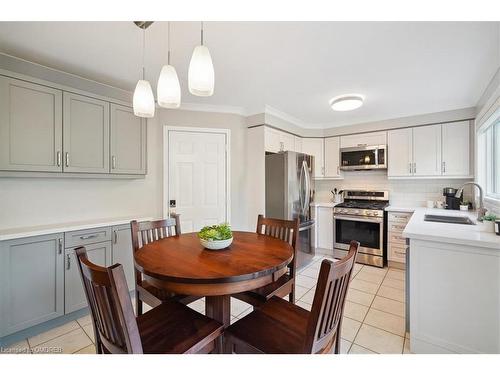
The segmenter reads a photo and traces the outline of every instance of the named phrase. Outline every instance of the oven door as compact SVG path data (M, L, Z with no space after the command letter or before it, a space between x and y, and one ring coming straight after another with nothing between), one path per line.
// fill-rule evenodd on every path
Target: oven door
M354 240L360 242L359 252L372 255L383 256L383 218L373 218L343 215L334 215L334 248L345 250L349 249L350 240Z

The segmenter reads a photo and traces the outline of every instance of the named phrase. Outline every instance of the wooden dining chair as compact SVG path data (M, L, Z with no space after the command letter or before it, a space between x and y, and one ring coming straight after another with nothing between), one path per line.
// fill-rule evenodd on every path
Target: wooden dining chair
M292 262L288 266L288 272L275 280L271 283L260 288L241 293L231 296L248 303L254 306L258 306L264 303L274 296L282 297L289 296L290 303L295 303L295 281L299 227L299 219L291 220L285 220L266 218L262 215L258 215L257 226L256 233L263 234L277 238L287 242L292 246L294 253Z
M132 245L134 253L145 245L172 236L178 236L182 233L178 214L172 214L171 217L164 220L138 222L135 220L131 222ZM168 299L174 299L184 304L188 304L202 297L178 295L159 289L144 280L141 272L135 269L135 299L137 316L143 314L143 302L152 307L156 307Z
M136 318L129 293L122 265L116 264L108 268L102 267L94 264L89 261L84 247L79 247L75 251L77 257L79 269L91 315L94 329L96 349L97 354L131 354L154 353L206 353L213 350L216 339L222 334L223 325L201 314L178 302L171 300L167 301Z
M298 306L277 297L273 297L267 302L226 329L224 335L225 339L226 351L241 353L270 353L274 354L327 353L334 347L334 353L338 354L340 350L341 327L345 300L349 285L352 271L359 245L357 241L351 241L349 251L346 257L339 261L335 262L323 260L321 266L311 311L310 312Z

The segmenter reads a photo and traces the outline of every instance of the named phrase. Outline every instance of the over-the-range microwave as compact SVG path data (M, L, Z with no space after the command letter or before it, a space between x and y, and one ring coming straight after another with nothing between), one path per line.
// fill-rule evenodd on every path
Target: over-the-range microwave
M362 145L354 147L344 148L340 148L340 170L358 170L381 169L387 169L387 149L386 145Z

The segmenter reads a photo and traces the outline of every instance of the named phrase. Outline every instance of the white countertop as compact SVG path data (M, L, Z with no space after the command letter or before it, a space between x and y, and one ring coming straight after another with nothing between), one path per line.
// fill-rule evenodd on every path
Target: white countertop
M326 202L313 202L311 205L311 206L316 207L324 207L331 208L335 207L335 206L340 203Z
M416 207L412 207L398 206L390 205L385 208L385 211L394 212L406 212L411 213L415 211L416 209Z
M500 250L500 237L492 232L485 232L482 223L477 222L477 214L474 212L469 212L431 208L416 208L411 218L403 232L403 236L411 239L426 240L438 242L452 243L480 247L491 248ZM445 223L429 222L424 221L424 214L444 215L449 216L468 216L478 225L469 225Z
M134 217L123 217L119 218L112 218L88 221L76 222L72 222L39 226L25 227L21 227L5 229L0 230L0 241L50 234L74 231L110 226L116 226L125 224L129 224L131 220L143 221L152 220L154 219L150 217L142 217L138 218Z

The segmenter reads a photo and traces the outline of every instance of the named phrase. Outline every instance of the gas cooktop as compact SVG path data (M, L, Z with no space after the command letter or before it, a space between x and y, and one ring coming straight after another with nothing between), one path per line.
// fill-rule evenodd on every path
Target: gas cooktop
M378 210L382 210L389 205L388 201L375 201L353 200L347 200L342 203L336 205L335 208L354 208L363 209Z

